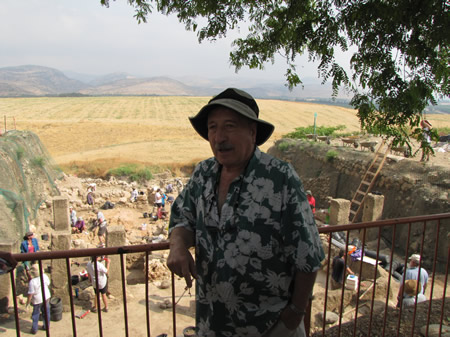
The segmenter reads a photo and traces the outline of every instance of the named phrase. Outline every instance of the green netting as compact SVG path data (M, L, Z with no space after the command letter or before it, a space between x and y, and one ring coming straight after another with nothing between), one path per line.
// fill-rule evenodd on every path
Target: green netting
M55 181L62 178L63 174L55 165L49 154L40 141L36 134L26 131L15 131L8 132L0 137L0 236L5 240L11 239L15 240L20 239L29 228L30 221L36 219L37 213L40 206L48 197L59 195Z

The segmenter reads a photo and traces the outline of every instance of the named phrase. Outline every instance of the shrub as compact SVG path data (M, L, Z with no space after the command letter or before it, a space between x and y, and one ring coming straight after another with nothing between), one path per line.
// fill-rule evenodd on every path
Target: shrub
M44 158L39 156L40 157L36 157L32 159L32 164L34 165L42 168L44 165Z
M152 179L152 175L151 170L147 167L142 167L136 164L123 164L116 168L112 169L107 172L107 176L125 177L133 181L143 181Z
M339 153L333 150L329 150L328 152L327 150L326 156L326 160L329 161L329 162L334 160L334 158L336 158L338 154Z
M19 160L23 157L24 153L25 152L23 147L19 147L16 151L16 155L18 160Z
M290 145L288 142L280 142L282 143L278 144L278 149L283 152L287 151L289 149Z
M300 127L296 128L294 132L288 133L282 137L289 138L299 139L306 138L307 133L308 134L313 134L314 132L314 126L310 126L306 127ZM316 126L315 134L319 136L330 136L336 131L340 131L345 129L345 125L341 125L334 127Z

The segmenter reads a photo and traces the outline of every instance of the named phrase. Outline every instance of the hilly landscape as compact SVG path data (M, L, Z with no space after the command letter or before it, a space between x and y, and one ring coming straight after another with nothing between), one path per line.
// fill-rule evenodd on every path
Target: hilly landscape
M35 65L21 65L23 66L6 67L0 68L0 98L21 97L45 97L116 96L196 96L211 97L227 87L236 87L246 90L256 98L318 103L348 107L351 95L343 90L338 95L337 99L332 99L332 92L330 83L322 84L320 79L308 78L303 78L303 85L295 88L291 91L287 89L282 80L278 78L271 82L263 82L244 77L238 80L231 78L214 78L188 77L172 78L159 76L155 77L140 77L121 72L112 73L100 76L77 73L69 71L65 72L53 68ZM446 100L435 106L426 107L425 113L434 114L450 114L450 101Z
M291 91L286 88L282 79L278 78L268 83L245 78L236 79L226 78L181 77L176 79L167 77L140 77L120 72L97 76L72 72L65 72L52 68L35 65L25 65L21 66L7 67L0 68L0 97L68 96L134 96L138 95L147 96L212 96L224 88L229 87L238 87L246 90L257 98L295 100L303 100L308 101L323 100L335 104L346 105L350 98L343 92L336 101L332 102L331 98L332 90L329 84L322 85L319 79L304 78L303 87L298 87Z

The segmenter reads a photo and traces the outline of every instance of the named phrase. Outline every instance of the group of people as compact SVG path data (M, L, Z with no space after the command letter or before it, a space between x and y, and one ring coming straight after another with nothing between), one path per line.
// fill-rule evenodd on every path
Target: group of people
M175 199L171 196L167 196L166 192L162 191L160 188L157 188L155 192L155 199L154 203L157 209L156 212L158 219L166 219L168 215L168 212L165 207L167 203L171 205ZM172 184L168 184L166 191L173 191Z
M49 303L51 295L49 288L50 281L47 275L43 274L45 298L45 304L42 296L41 283L38 264L34 263L34 261L23 261L23 267L28 279L28 293L26 305L26 310L29 311L30 304L32 307L32 323L31 334L36 334L38 330L39 317L47 315L47 321L44 320L43 328L44 330L49 323L50 317ZM40 250L38 241L33 232L27 232L23 238L20 248L21 253L32 253L37 252ZM46 309L48 313L44 313Z
M96 217L90 230L97 232L98 239L101 246L105 246L106 242L105 236L107 229L108 224L104 215L100 210L95 208L92 210ZM72 230L72 233L82 233L87 231L87 227L86 223L82 217L77 217L76 212L73 206L69 206L69 217Z
M426 299L425 293L427 286L429 276L427 272L423 267L419 267L421 263L421 256L418 254L412 254L409 258L409 265L403 275L397 298L397 307L400 307L400 301L406 307L415 305L415 303L419 303L425 301Z
M45 330L49 327L50 321L50 301L51 297L50 286L50 279L44 272L42 276L44 288L45 302L42 294L41 285L42 285L39 265L33 261L25 261L23 264L28 277L28 287L26 307L26 311L29 311L30 304L32 307L32 312L31 317L32 321L31 334L37 334L40 317L42 317L43 323L40 329ZM104 304L103 312L108 312L108 301L107 297L108 283L107 277L111 260L106 257L96 256L98 257L92 257L86 268L90 280L94 289L95 293L100 295ZM24 237L20 247L21 253L31 253L39 251L39 245L38 241L34 236L34 232L27 232ZM95 261L97 265L98 279L98 292L97 289L97 283L95 275ZM97 307L97 302L95 298L92 311L96 313ZM102 213L98 216L102 219ZM101 222L107 222L105 220ZM105 264L102 263L104 260Z

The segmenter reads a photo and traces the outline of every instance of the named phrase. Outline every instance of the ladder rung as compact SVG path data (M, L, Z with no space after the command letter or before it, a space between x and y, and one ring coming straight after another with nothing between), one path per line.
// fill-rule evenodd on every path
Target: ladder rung
M367 193L359 190L355 192L358 194L364 195Z
M371 182L366 181L362 181L361 184L368 185L370 185Z
M358 204L356 205L361 205L361 202L354 200L353 203Z

